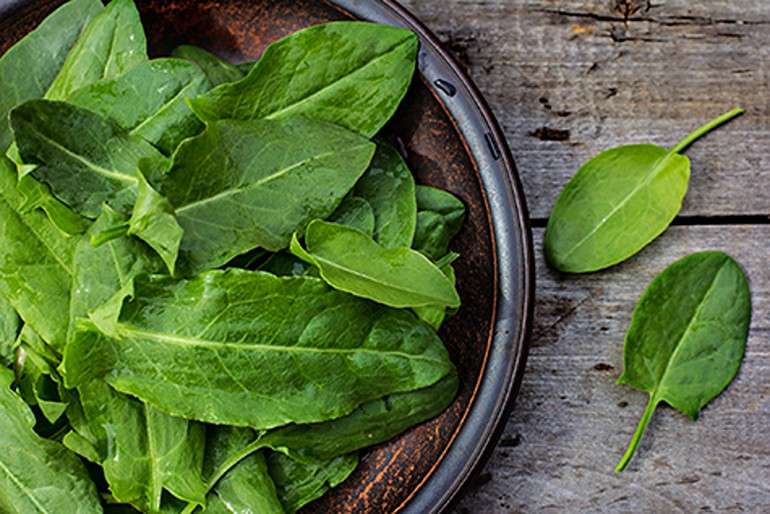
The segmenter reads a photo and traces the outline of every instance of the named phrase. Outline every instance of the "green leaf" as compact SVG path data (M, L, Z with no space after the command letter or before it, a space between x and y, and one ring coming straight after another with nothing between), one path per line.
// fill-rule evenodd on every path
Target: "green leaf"
M234 82L242 79L249 71L244 71L213 54L201 48L190 45L181 45L173 50L171 55L181 59L185 59L194 63L203 71L210 82L214 86L218 86L225 83ZM249 67L254 63L247 63Z
M214 423L265 429L293 422L306 423L344 416L362 403L390 393L426 387L438 381L452 369L445 348L435 333L408 312L389 309L328 289L320 280L307 277L277 277L264 273L234 269L208 272L190 280L178 281L160 277L136 279L133 299L125 302L119 320L103 334L91 323L81 322L80 329L65 351L66 383L71 387L101 376L118 390L136 396L173 415Z
M356 185L354 194L366 200L372 208L375 219L374 239L381 245L387 248L402 247L411 247L415 232L417 211L414 178L405 161L395 149L386 143L380 142L369 168Z
M305 505L319 498L329 490L343 482L357 467L358 459L355 454L347 455L334 458L327 461L319 461L311 463L297 461L281 453L270 452L267 458L270 475L275 483L276 493L285 511L289 514L293 514Z
M205 503L206 488L201 478L205 433L202 425L166 415L146 404L114 391L103 381L93 380L78 386L79 402L67 412L74 431L64 439L71 449L84 453L87 458L94 459L101 465L112 496L118 501L131 504L145 512L159 512L163 488L182 500L199 504Z
M207 78L196 65L179 59L157 59L140 64L117 78L99 81L73 93L68 100L71 104L90 110L110 119L132 134L139 136L152 143L167 155L172 153L182 140L200 133L204 127L186 104L186 100L206 91L211 87Z
M631 442L616 471L622 471L630 460L657 405L665 402L695 420L700 410L726 388L736 375L743 357L751 316L751 300L748 282L740 266L728 256L720 252L703 252L689 255L675 262L655 278L645 291L634 311L630 327L625 339L624 370L618 381L649 393L649 402Z
M8 369L0 369L0 445L3 449L0 455L0 507L2 512L19 513L33 512L37 513L86 514L102 512L98 495L85 469L76 456L58 443L40 437L32 430L35 420L33 414L20 398L10 388L14 374Z
M133 278L142 273L157 273L162 271L162 265L149 248L134 238L124 237L113 239L97 247L91 244L92 236L123 221L122 215L104 205L102 215L95 221L87 234L80 239L74 253L72 287L70 305L70 331L74 330L74 321L79 318L84 318L118 295L118 303L122 302L124 296L129 295L133 289ZM66 374L66 366L62 367Z
M269 473L265 457L262 452L256 452L240 462L222 478L209 496L205 512L212 513L230 514L234 512L268 514L284 514L284 510L276 492L276 487Z
M31 173L35 178L47 184L55 195L79 213L90 218L96 218L101 211L102 203L107 202L119 209L133 203L138 180L136 176L139 161L144 158L163 159L162 154L142 138L130 135L112 121L92 112L65 103L45 100L32 100L14 109L11 114L11 123L21 155L25 162L38 165Z
M62 380L55 368L59 363L60 357L26 324L18 338L18 345L15 369L19 394L29 406L37 405L49 424L55 424L64 413L69 401L69 395L62 391L60 386Z
M302 30L270 45L245 78L235 83L221 85L191 102L192 109L202 120L208 122L219 119L277 119L300 115L336 124L369 137L377 133L392 116L407 90L414 72L418 43L416 35L405 29L363 22L332 22Z
M560 194L549 219L545 236L545 254L550 265L561 271L578 273L595 271L615 265L631 257L664 232L681 208L682 201L687 191L690 173L690 161L679 153L696 140L720 125L743 113L742 109L736 109L710 122L689 135L670 150L650 144L622 146L605 151L582 166Z
M161 496L161 489L165 488L181 499L202 504L206 491L200 477L203 443L202 427L164 414L125 395L116 392L99 379L78 385L79 402L68 409L68 416L75 431L65 436L65 444L85 457L102 465L113 496L121 501L131 503L145 510L157 512ZM140 274L160 271L163 265L147 246L134 238L124 237L113 239L98 247L90 245L91 236L123 220L120 214L105 206L103 212L77 246L73 260L74 270L70 310L71 320L87 316L114 298L119 302L133 290L133 279ZM66 377L68 370L65 364L61 368Z
M23 199L16 187L17 182L16 171L11 162L0 156L0 293L14 308L23 320L51 345L60 350L65 342L69 315L69 291L72 272L72 258L77 239L65 236L40 211L22 212Z
M417 209L417 222L414 240L412 247L436 262L447 254L450 242L457 234L461 228L465 219L465 207L463 203L449 192L428 186L418 185L416 189Z
M4 151L12 143L12 133L6 120L11 109L26 101L43 96L61 68L70 49L77 39L84 25L103 8L100 0L73 0L64 4L51 14L35 29L19 41L0 58L0 120L0 148Z
M137 198L129 224L128 234L137 236L154 249L163 260L169 272L173 276L183 234L183 230L179 225L174 214L174 211L167 199L152 188L140 172L136 174L139 182Z
M53 196L48 187L26 174L18 180L17 189L24 199L19 212L26 213L38 208L43 210L54 225L66 235L79 235L86 231L90 221L76 213Z
M287 247L292 233L303 228L310 219L330 215L366 169L374 150L374 145L354 133L325 123L297 118L278 121L240 121L228 120L211 123L200 136L185 141L174 155L172 167L163 180L160 190L170 201L184 234L181 244L180 266L184 266L183 273L191 274L223 265L236 256L256 247L276 251Z
M17 313L11 304L0 296L0 366L9 367L14 363L15 359L16 342L21 326L21 321Z
M255 437L251 431L240 430L234 433L232 429L218 429L208 441L213 441L218 451L209 453L208 448L204 475L211 486L239 461L256 451L268 448L285 454L297 462L312 465L350 454L358 450L387 441L413 426L436 416L449 406L456 395L458 384L457 373L453 370L432 386L414 391L397 393L364 403L348 415L328 421L311 424L293 424L272 430L261 436Z
M406 307L439 306L459 307L460 299L451 281L432 263L422 254L405 247L388 249L383 247L360 231L341 225L315 220L307 228L305 242L307 249L303 249L295 235L291 245L291 251L300 258L316 266L319 270L322 278L334 288L393 307L401 308Z
M421 319L438 331L446 318L448 309L444 307L430 306L424 307L417 307L413 309L420 319ZM456 277L454 269L451 264L447 264L440 267L441 271L447 276L453 285L456 285Z
M252 430L232 427L209 427L204 465L204 476L210 488L240 461L255 452L268 448L287 455L296 464L294 473L298 473L304 467L308 470L318 467L320 474L301 483L292 484L279 479L278 492L287 510L291 511L291 505L301 501L312 501L309 492L335 486L344 479L343 472L348 466L355 467L352 454L358 450L387 441L413 426L440 414L454 399L458 385L457 373L453 370L434 385L419 390L389 395L363 404L346 416L328 421L312 424L290 425L270 431L263 435L256 435Z
M113 0L86 24L77 41L67 55L66 59L45 96L48 100L67 100L74 91L103 79L113 79L124 73L133 67L147 60L146 40L137 9L132 0Z
M359 230L371 237L374 233L375 227L375 217L374 212L369 202L360 197L349 195L342 202L334 213L329 217L329 221L339 224L348 226Z

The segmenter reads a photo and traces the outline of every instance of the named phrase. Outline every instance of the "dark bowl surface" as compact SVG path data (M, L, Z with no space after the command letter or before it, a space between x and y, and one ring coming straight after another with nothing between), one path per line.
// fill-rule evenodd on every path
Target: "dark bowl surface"
M383 132L404 154L419 183L442 187L461 197L468 209L468 218L452 249L462 254L456 266L458 288L464 304L459 312L440 331L459 372L462 386L454 403L439 417L414 428L393 441L363 452L360 466L347 481L304 510L327 513L403 512L423 514L444 509L493 445L510 408L523 372L532 310L534 272L526 208L512 159L499 127L478 92L432 34L393 0L362 0L137 0L152 56L164 56L180 43L196 44L235 62L257 59L267 44L298 29L332 20L363 19L407 27L420 35L419 72L401 108ZM55 0L0 0L0 51L4 52L62 2Z

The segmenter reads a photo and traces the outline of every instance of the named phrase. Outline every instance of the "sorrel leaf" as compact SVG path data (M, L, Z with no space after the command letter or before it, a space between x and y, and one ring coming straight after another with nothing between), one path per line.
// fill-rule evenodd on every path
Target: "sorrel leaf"
M30 175L50 186L54 195L82 215L92 218L99 216L102 203L107 202L117 208L124 208L134 202L137 182L136 173L141 159L163 158L160 152L142 138L130 135L114 122L90 111L62 102L43 100L31 100L11 111L11 123L20 153L26 163L37 165Z
M132 0L113 0L88 22L69 52L60 70L44 97L51 100L67 100L74 91L103 79L112 79L124 73L147 59L145 34L136 8Z
M10 388L14 378L10 370L0 368L0 445L3 449L0 455L0 509L4 512L35 512L71 514L102 513L98 494L85 469L77 457L59 443L39 437L34 431L35 418L27 405Z
M655 278L645 291L635 309L625 342L624 370L617 382L649 393L650 399L628 449L615 470L622 471L630 460L657 406L663 401L695 420L700 410L727 387L736 375L743 357L751 315L751 300L748 282L740 266L728 256L720 252L703 252L689 255L675 262Z
M545 236L545 253L549 264L560 271L577 273L596 271L619 263L636 254L665 230L678 213L687 190L690 173L690 161L679 153L696 140L720 125L743 113L742 109L736 109L712 121L690 134L670 150L650 144L622 146L606 151L584 164L560 194L549 219Z
M180 249L183 273L190 274L223 265L234 257L257 247L277 251L288 246L292 233L303 228L314 217L324 218L332 213L365 170L374 151L374 144L347 130L324 123L300 118L283 120L241 121L227 120L210 123L204 133L183 143L173 157L173 166L163 180L160 191L171 203L184 233Z
M354 194L366 200L372 207L375 219L374 240L386 248L405 247L412 246L415 230L417 213L414 178L405 161L395 149L386 143L380 141L369 168L356 185Z
M203 126L186 104L186 100L208 90L211 86L202 71L194 64L178 59L158 59L139 64L126 73L114 79L98 81L73 93L68 100L72 104L97 113L114 121L124 129L154 144L166 155L171 154L184 139L195 135L203 130Z
M264 273L234 269L208 272L190 280L178 281L160 277L136 279L133 299L125 301L118 321L95 317L96 324L83 321L65 352L66 383L71 387L102 377L118 390L136 396L173 415L209 422L264 429L291 423L305 423L335 418L349 413L360 404L391 393L422 388L437 382L452 369L445 350L435 333L408 312L389 309L329 289L320 280L308 277L277 277Z
M12 135L7 120L10 110L23 102L43 96L58 73L70 49L77 39L84 25L104 8L99 0L74 0L64 4L51 14L35 29L19 41L0 58L0 134L0 153L4 152L11 143Z
M201 48L190 45L182 45L172 50L172 56L181 59L187 60L195 64L201 69L208 79L212 86L218 86L225 83L238 81L248 73L243 71L236 66Z
M304 249L295 235L291 245L292 253L318 268L322 278L334 288L396 308L431 306L459 307L460 299L451 281L432 263L423 255L408 248L385 248L360 231L341 225L315 220L307 227Z
M336 124L371 138L391 118L406 92L414 71L418 42L417 36L408 30L373 23L343 21L314 26L295 33L269 46L245 78L235 83L221 85L191 102L193 110L204 122L228 118L241 119L278 119L293 116L304 116Z

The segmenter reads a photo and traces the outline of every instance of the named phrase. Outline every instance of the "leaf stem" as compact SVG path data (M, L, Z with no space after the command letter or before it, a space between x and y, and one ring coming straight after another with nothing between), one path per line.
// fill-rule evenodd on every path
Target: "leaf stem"
M736 108L711 121L697 129L683 139L674 147L670 150L669 154L676 154L681 152L698 139L720 126L741 115L745 112L742 108Z
M90 242L92 246L97 247L119 237L126 235L129 228L129 223L125 222L110 227L90 236Z
M626 451L615 469L616 474L622 472L630 461L658 404L659 400L655 396L651 395L641 419Z

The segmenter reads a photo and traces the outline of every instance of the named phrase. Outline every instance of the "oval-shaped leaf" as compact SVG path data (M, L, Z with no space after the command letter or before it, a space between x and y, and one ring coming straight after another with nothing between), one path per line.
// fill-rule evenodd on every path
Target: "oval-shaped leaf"
M611 266L631 257L663 232L677 215L687 190L690 173L689 159L654 145L629 145L608 150L586 163L570 181L559 197L550 216L545 237L545 252L550 265L564 272L591 272Z
M76 386L91 379L103 377L117 390L134 395L173 415L210 422L265 429L289 423L305 423L337 418L350 412L361 403L398 391L408 391L433 384L453 369L438 335L408 312L389 309L331 290L318 279L306 277L276 277L266 273L234 269L204 273L192 280L177 282L167 278L137 279L133 300L125 301L119 320L97 319L103 332L87 322L67 346L64 361L68 386Z
M409 248L385 248L360 231L341 225L315 220L308 226L305 237L306 249L301 246L295 235L290 248L295 255L317 267L323 279L334 288L393 307L401 308L410 307L441 306L459 307L460 299L450 279L425 256Z
M463 224L465 217L465 207L462 201L447 191L428 186L418 185L416 189L417 211L417 220L413 248L435 261L441 259L447 254L450 242L457 235Z
M629 461L657 405L661 402L665 402L695 420L702 408L725 389L736 375L743 357L751 315L751 300L748 282L741 268L733 259L721 252L703 252L690 255L674 263L656 277L645 291L635 309L625 343L624 370L618 381L650 394L649 403L630 445L617 470L621 471Z
M392 116L407 90L414 72L418 43L416 35L405 29L363 22L340 21L314 26L295 33L269 46L245 78L235 83L222 85L191 102L193 110L204 121L230 118L239 119L281 118L300 115L340 125L368 137L373 136Z
M560 194L549 218L544 241L545 254L549 264L560 271L577 273L596 271L620 263L637 253L664 231L679 212L688 187L690 172L690 160L678 154L693 142L715 128L743 113L743 109L735 109L715 119L691 133L670 150L654 145L627 145L605 151L582 166Z

